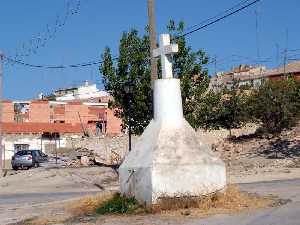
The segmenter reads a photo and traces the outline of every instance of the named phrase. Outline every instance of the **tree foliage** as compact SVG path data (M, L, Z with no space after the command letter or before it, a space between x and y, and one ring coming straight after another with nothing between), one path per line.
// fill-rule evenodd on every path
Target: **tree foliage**
M236 81L231 89L224 88L219 93L210 92L205 95L200 96L198 103L196 107L197 108L196 121L198 122L198 126L205 129L219 129L221 128L229 130L230 137L231 135L231 129L239 128L247 122L249 121L249 117L247 116L246 109L247 95L238 87L238 83Z
M104 63L100 66L100 70L103 75L103 81L105 89L113 96L114 100L110 102L110 107L115 110L115 115L123 120L123 129L129 124L128 117L131 109L131 120L133 132L139 135L152 117L152 95L151 86L149 53L149 39L147 36L139 37L137 30L132 30L127 33L124 32L121 38L119 46L119 57L117 63L114 63L110 49L106 48L102 56ZM125 90L126 85L132 85L132 93L129 95Z
M299 84L292 79L286 79L288 80L267 81L256 90L254 92L249 99L248 104L248 115L253 117L255 121L262 123L262 127L266 132L270 133L274 133L282 131L282 129L289 128L295 124L299 118L300 105Z
M284 129L291 128L299 120L300 114L300 83L295 82L292 78L287 80L271 81L273 80L264 81L261 86L256 89L247 87L246 89L238 85L238 82L234 83L232 88L228 89L224 88L221 92L217 93L210 92L210 93L201 96L196 107L196 120L199 126L205 129L217 129L222 128L230 130L234 128L238 128L249 122L255 122L261 125L262 131L266 133L273 133L280 132Z
M181 80L181 90L182 94L183 110L185 117L190 124L195 128L199 128L199 124L196 117L195 112L195 107L198 103L199 97L203 95L208 88L210 79L209 78L207 69L202 67L208 63L208 58L203 50L193 51L191 47L187 45L186 40L183 36L179 35L184 31L184 23L180 22L178 26L176 26L175 22L171 20L168 25L168 29L171 34L171 38L172 42L177 43L179 47L179 52L173 56L173 70L174 76Z
M119 57L117 63L114 63L110 49L106 48L102 56L104 62L100 67L100 71L103 76L103 81L105 89L110 92L114 99L109 106L115 110L115 115L123 120L123 128L128 126L128 121L130 109L132 118L131 123L134 134L141 134L146 126L152 118L152 96L150 70L150 46L149 35L140 36L136 30L123 33L119 46ZM197 128L197 123L194 116L194 105L198 95L204 93L208 86L209 82L207 71L202 66L209 61L203 50L193 51L191 47L187 45L185 38L177 34L183 31L185 23L181 22L177 26L174 21L171 21L167 27L171 35L171 42L179 44L179 52L173 56L173 66L174 76L181 80L181 85L184 115L191 125ZM131 103L129 104L129 97L125 92L125 86L129 81L133 86L133 92L131 96Z

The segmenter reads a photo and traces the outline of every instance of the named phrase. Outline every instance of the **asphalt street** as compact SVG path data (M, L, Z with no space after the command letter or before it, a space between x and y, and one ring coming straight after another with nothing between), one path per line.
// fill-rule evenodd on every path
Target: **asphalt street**
M53 202L62 201L70 199L76 198L87 195L92 194L92 195L96 193L97 192L56 192L54 193L32 193L1 195L0 193L0 209L12 205L12 206L16 206L24 204L32 205L37 204L49 203Z
M17 222L24 219L40 215L40 210L43 210L43 205L46 205L50 203L59 202L63 201L77 198L91 194L92 195L97 193L95 192L55 192L51 193L32 193L14 194L10 194L0 195L0 225L5 225Z
M288 180L284 181L279 181L263 182L244 184L240 185L241 189L254 193L257 193L263 195L274 195L286 200L290 200L287 204L279 207L232 215L218 215L205 219L190 219L179 224L192 225L300 225L300 180ZM75 198L89 194L93 194L93 192L63 192L61 193L28 193L13 195L0 195L0 224L6 224L10 222L16 222L22 212L22 209L26 206L31 206L66 200Z
M234 215L219 215L211 217L206 219L200 220L193 220L186 223L188 225L300 225L300 180L288 180L284 181L280 181L262 182L257 183L245 184L240 185L242 189L246 190L250 192L255 192L264 195L273 195L278 196L283 199L290 200L290 202L285 205L278 207L252 212L243 213Z

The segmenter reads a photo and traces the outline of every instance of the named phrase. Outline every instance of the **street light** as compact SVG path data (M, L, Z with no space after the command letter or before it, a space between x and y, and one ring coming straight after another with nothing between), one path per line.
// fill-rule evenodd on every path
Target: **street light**
M132 116L131 118L132 109L131 107L132 103L133 87L132 83L131 82L127 82L124 86L124 90L127 96L126 97L127 101L128 99L128 128L129 144L129 152L130 152L132 147L131 138L131 129L132 123L131 125Z

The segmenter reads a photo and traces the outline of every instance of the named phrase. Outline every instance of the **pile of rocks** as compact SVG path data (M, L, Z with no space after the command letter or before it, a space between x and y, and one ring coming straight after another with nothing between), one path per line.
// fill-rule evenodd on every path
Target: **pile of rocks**
M96 164L101 165L110 165L108 166L116 165L120 165L123 159L121 155L116 152L112 150L110 152L109 157L107 160L107 155L106 153L103 157L103 154L97 154L97 152L96 151L85 148L78 148L71 152L70 152L68 157L66 157L65 164L68 167L74 167L76 168L84 166L92 166Z
M229 139L224 139L213 145L213 149L217 152L226 163L229 168L234 168L232 167L240 168L241 171L272 168L285 168L290 166L296 159L300 159L300 125L290 130L284 131L279 135L259 135L254 133L252 134Z
M66 166L69 167L76 167L87 166L91 166L95 165L95 154L93 150L91 150L84 148L78 148L69 153L68 160L66 160Z

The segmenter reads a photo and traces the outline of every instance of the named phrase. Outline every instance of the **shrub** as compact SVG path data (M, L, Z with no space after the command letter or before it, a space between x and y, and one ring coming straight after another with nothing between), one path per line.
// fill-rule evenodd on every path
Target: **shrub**
M113 198L104 203L101 207L97 208L96 213L99 214L103 215L104 214L130 214L135 212L139 207L139 205L137 201L134 197L129 197L129 198L124 196L119 193L116 193Z
M299 97L299 86L295 81L291 79L275 81L266 81L261 87L254 91L248 102L248 115L258 122L261 122L262 124L263 131L270 133L276 133L281 131L286 128L290 128L296 123L299 118L299 104L300 106Z
M116 194L117 193L111 192L102 192L104 193L100 193L95 196L86 196L77 201L69 203L66 206L67 209L72 215L77 216L82 216L94 214L97 209L98 208L102 206L112 199Z
M240 128L249 121L246 113L246 109L245 105L247 102L247 96L243 91L238 88L237 84L234 84L234 87L230 90L224 89L219 93L210 92L202 96L197 103L195 111L197 115L197 123L198 127L205 129L219 129L221 128L229 130L229 134L231 137L231 130L236 128Z

